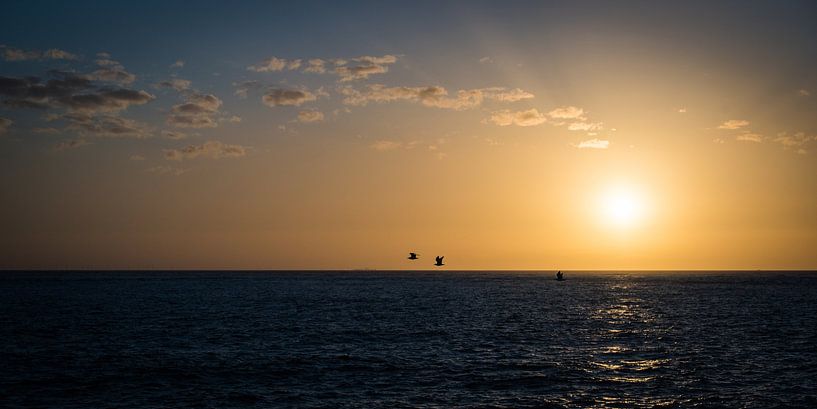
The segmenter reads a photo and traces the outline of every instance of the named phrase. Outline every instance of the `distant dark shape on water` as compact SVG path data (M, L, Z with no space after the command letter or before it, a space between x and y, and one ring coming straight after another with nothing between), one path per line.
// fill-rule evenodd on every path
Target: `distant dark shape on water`
M435 257L435 266L443 266L443 260L444 256L439 256Z
M418 254L411 252L410 251L408 259L411 260L417 260L418 258Z
M556 274L556 280L559 281L564 281L564 277L562 272L560 271L559 270Z

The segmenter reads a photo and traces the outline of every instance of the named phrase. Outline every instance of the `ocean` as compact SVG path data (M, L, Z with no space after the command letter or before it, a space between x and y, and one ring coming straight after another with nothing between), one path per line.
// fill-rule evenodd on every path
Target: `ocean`
M400 408L404 407L593 408L760 408L817 407L817 272L566 272L566 281L556 281L550 272L85 272L1 272L0 283L0 406L6 408L147 408L170 407L222 408L253 407Z

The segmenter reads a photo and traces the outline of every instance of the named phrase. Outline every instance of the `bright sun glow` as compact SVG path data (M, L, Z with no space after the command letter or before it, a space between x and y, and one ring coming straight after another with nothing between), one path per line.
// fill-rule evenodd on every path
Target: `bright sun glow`
M631 227L638 223L644 216L644 201L642 195L638 192L630 188L616 187L605 192L601 199L600 205L603 219L607 223L617 227Z

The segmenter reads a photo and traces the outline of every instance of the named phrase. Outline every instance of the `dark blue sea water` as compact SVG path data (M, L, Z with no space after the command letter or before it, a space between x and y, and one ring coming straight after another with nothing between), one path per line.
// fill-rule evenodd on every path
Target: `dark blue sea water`
M0 407L97 408L230 407L555 407L749 407L754 408L817 407L817 273L568 273L566 282L552 280L552 273L474 272L217 272L108 272L22 273L0 273Z

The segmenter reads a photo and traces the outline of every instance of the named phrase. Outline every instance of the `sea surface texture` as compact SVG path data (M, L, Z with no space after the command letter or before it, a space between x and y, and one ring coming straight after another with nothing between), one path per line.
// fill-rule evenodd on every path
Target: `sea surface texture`
M0 406L57 408L260 407L394 408L405 407L542 407L546 408L713 407L750 408L817 407L817 274L800 272L624 273L566 272L566 281L554 281L552 272L126 272L4 273L0 274Z

